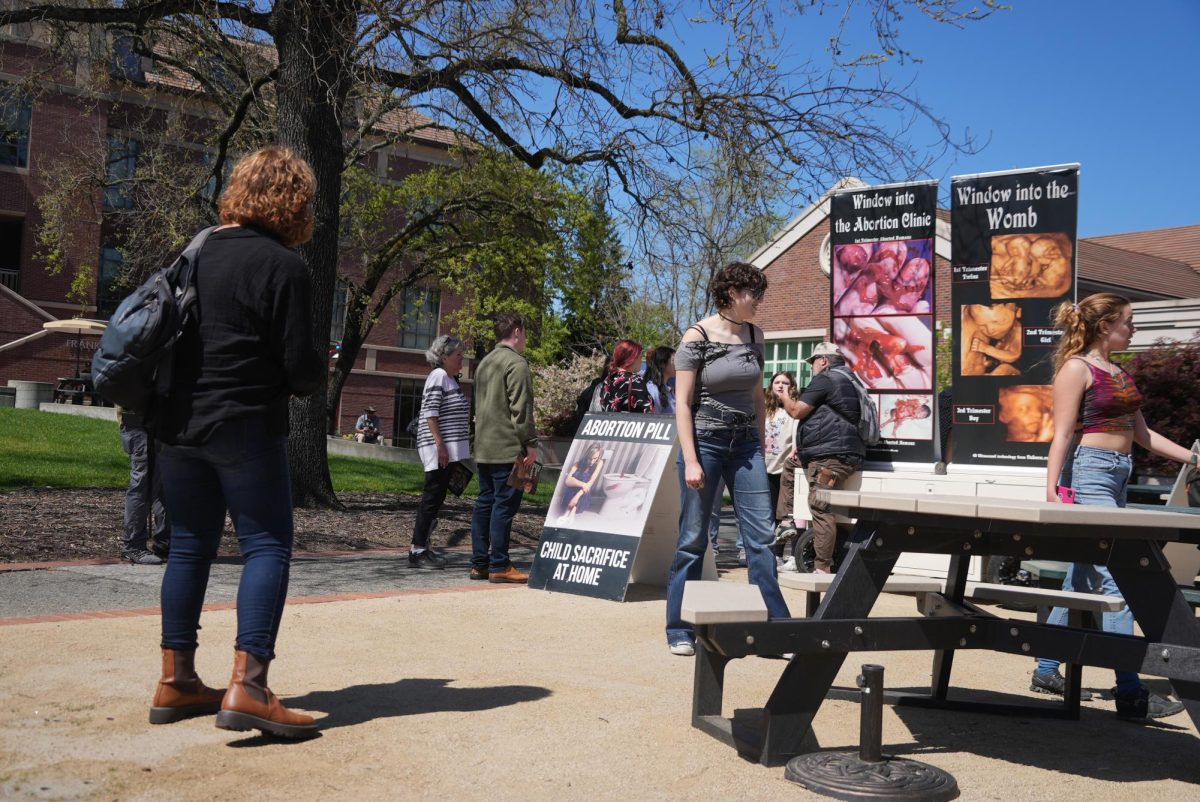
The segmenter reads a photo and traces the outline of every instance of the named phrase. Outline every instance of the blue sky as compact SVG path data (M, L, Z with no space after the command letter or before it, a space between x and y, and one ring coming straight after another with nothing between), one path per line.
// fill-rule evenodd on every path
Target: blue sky
M903 81L912 81L915 94L960 135L967 129L988 145L976 156L950 152L936 163L929 177L941 179L940 195L949 206L949 178L954 175L1076 162L1081 163L1079 236L1086 236L1200 223L1200 204L1194 199L1200 188L1200 91L1200 0L1144 0L1136 4L1114 0L1006 0L1011 9L959 29L934 23L909 9L902 24L901 44L920 58L922 63L890 64L884 70ZM824 49L834 12L818 18L811 14L781 20L785 47L795 60L829 61ZM871 49L875 42L861 14L849 29L853 45ZM788 219L801 209L791 207L780 211ZM684 47L716 46L701 39Z
M982 138L990 134L991 142L979 155L944 158L934 176L943 179L943 196L951 175L1072 162L1081 163L1079 233L1083 236L1200 223L1200 152L1200 59L1200 3L1196 0L1148 0L1135 4L1106 0L1009 0L1010 10L959 31L929 24L914 24L909 42L925 61L913 67L918 95L959 130L968 126Z

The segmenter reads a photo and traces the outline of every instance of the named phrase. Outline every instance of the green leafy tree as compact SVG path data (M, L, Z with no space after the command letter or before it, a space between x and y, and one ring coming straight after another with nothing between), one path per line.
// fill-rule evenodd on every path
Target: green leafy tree
M332 375L329 389L330 431L337 425L332 415L361 347L388 306L409 287L431 285L449 289L463 298L463 305L446 321L459 336L485 346L491 341L491 315L501 308L517 308L530 319L535 341L555 340L558 321L543 313L546 297L577 276L568 266L579 257L571 248L578 194L548 171L535 171L507 155L476 147L456 152L456 165L435 167L410 174L398 183L382 183L366 170L352 168L345 174L342 213L344 222L342 282L346 290L347 306L341 353Z
M917 99L890 84L875 67L884 60L911 56L900 44L900 20L910 10L943 23L957 24L987 16L997 5L989 0L978 6L956 0L862 0L834 19L870 26L872 47L850 49L841 27L830 34L827 62L780 67L788 25L820 22L823 12L843 5L826 0L716 0L705 4L667 0L475 0L125 0L121 3L64 1L8 4L0 14L0 26L31 22L50 32L51 51L78 68L93 63L90 43L108 33L125 37L134 51L159 57L155 42L184 43L172 66L195 84L196 105L211 104L212 177L219 188L225 156L238 140L251 144L260 136L291 146L312 164L317 180L314 239L300 250L313 278L313 320L316 331L328 331L337 275L344 170L370 151L405 139L432 118L462 133L467 140L493 145L537 171L556 164L587 170L622 207L628 222L653 221L678 204L698 144L732 150L737 171L773 164L795 192L807 191L830 175L858 174L868 178L918 174L927 148L913 146L902 132L914 116L933 127L935 143L951 144L950 130ZM335 505L325 450L326 394L292 401L290 448L294 501L300 505ZM683 23L712 30L723 44L698 59L682 52ZM378 122L390 116L414 121L381 138ZM498 299L476 298L477 309L495 309ZM482 267L496 270L504 260L498 255Z
M1195 401L1200 395L1200 336L1185 342L1159 341L1149 349L1135 354L1126 364L1145 400L1141 410L1150 428L1188 449L1200 435L1200 408ZM1139 473L1173 475L1178 469L1179 465L1158 457L1138 447L1134 459Z

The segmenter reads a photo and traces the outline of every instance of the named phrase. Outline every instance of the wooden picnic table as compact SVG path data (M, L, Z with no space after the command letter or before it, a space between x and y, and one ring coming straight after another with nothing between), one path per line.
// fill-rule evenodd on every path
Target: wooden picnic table
M1126 670L1170 679L1193 722L1200 726L1200 624L1172 577L1160 543L1200 544L1200 516L1168 512L982 498L850 491L824 491L834 508L856 519L847 556L815 613L810 618L715 624L698 627L692 724L768 765L780 765L801 752L813 721L849 653L859 651L936 650L931 692L913 700L926 706L1011 713L1015 706L947 699L950 671L956 649L977 649L1059 659L1065 663ZM975 554L1107 564L1145 637L1118 635L1085 628L1055 626L1002 618L964 601L969 560ZM902 551L951 555L945 591L932 615L907 618L868 618L869 613ZM751 655L779 655L793 652L758 719L724 720L721 710L725 666L730 660ZM1079 672L1067 668L1068 692L1078 694Z

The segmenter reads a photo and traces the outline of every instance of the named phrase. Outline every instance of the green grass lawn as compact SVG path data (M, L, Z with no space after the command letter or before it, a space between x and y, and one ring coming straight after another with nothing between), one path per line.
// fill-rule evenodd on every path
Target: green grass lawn
M77 416L0 407L0 491L24 487L123 487L128 483L129 469L128 458L122 450L116 423ZM422 466L331 455L329 460L332 482L336 492L365 492L419 495L424 481ZM554 488L553 483L542 482L537 493L526 497L528 504L547 505ZM479 489L474 478L463 495L474 497Z

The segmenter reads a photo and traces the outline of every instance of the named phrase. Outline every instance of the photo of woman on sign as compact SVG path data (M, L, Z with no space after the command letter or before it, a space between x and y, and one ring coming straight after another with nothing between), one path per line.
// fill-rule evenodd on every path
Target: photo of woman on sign
M584 457L570 468L563 482L564 490L559 499L560 525L569 525L578 512L588 511L592 490L600 480L604 467L604 448L597 442L588 448Z
M567 454L550 505L546 526L585 531L635 536L640 536L659 481L671 449L669 444L628 440L610 440L576 439Z

